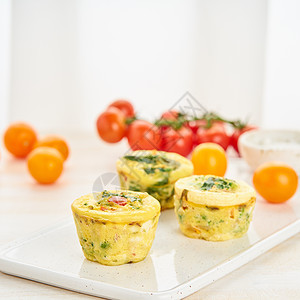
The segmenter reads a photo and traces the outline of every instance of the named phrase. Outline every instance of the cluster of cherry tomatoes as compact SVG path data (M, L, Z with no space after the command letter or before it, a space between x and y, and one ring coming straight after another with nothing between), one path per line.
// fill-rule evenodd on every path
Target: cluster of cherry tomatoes
M224 176L227 168L227 160L225 151L231 146L239 155L238 144L238 139L245 132L257 128L257 127L244 124L238 120L233 121L224 119L213 113L206 113L200 118L192 118L187 115L174 110L167 111L161 115L161 118L153 123L143 120L137 119L134 108L130 102L125 100L117 100L109 105L106 111L99 116L97 122L98 133L103 140L109 143L117 143L126 137L132 150L145 150L156 149L166 151L175 152L185 156L189 155L192 150L191 161L193 162L195 174L209 174L219 176ZM298 182L298 177L296 172L288 165L278 162L269 162L261 166L254 172L253 181L254 187L263 198L270 202L275 203L284 202L291 198L297 190Z
M7 128L4 134L4 144L7 150L14 156L20 159L27 159L27 165L29 172L36 181L43 184L47 184L55 182L62 173L64 161L68 158L69 152L69 148L65 140L58 136L47 136L38 140L36 132L31 126L25 123L14 123Z
M190 119L186 116L174 111L165 112L154 124L136 118L133 106L127 100L119 100L112 103L105 112L100 115L97 121L97 126L100 137L107 142L116 143L126 137L130 146L134 150L145 149L156 149L174 152L187 156L196 144L191 157L192 162L194 166L195 174L209 174L219 176L224 176L227 168L227 160L225 151L230 144L238 152L237 143L239 136L244 132L255 128L248 126L241 126L239 121L227 121L214 114L209 114L200 119ZM69 157L69 147L65 140L58 136L47 136L38 140L36 132L30 125L23 123L14 123L7 128L4 134L4 143L7 150L16 158L27 159L27 165L29 172L37 182L47 184L55 182L62 173L64 162ZM298 176L294 169L284 163L276 162L269 162L262 165L254 172L253 179L254 186L260 195L269 202L277 203L286 201L294 195L298 186ZM232 135L228 135L226 126L229 122L235 129Z
M226 151L229 146L233 147L238 154L238 140L241 134L257 127L243 124L239 121L232 121L226 120L213 113L206 113L200 118L192 118L191 116L172 110L166 112L162 114L161 118L153 123L143 120L137 119L133 106L129 101L123 100L117 100L109 105L105 112L100 115L97 120L97 129L100 136L103 140L109 143L116 143L126 137L132 150L144 150L155 149L177 153L185 156L189 155L193 148L199 144L208 142L218 144ZM231 127L233 132L229 133L228 128Z

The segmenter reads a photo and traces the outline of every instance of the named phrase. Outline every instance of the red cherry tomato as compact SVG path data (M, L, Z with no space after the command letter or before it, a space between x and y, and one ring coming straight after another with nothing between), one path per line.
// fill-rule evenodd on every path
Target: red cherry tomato
M108 108L113 107L115 107L121 110L124 114L126 118L133 117L135 114L133 106L129 101L125 100L116 100L108 106Z
M177 119L179 115L178 111L173 110L169 110L169 111L164 112L161 117L161 119L168 120L177 120Z
M155 149L159 150L161 145L161 133L158 127L155 125L143 120L135 120L134 122L129 125L126 134L128 141L129 144L132 150L148 150Z
M193 121L189 121L187 125L191 129L194 134L196 134L199 127L205 127L207 123L206 120L191 120Z
M115 107L110 107L98 117L96 124L99 136L105 141L109 143L116 143L120 141L125 135L126 128L125 121L125 117L122 111Z
M230 144L235 150L238 154L240 154L239 152L238 145L238 141L240 136L244 133L251 130L257 129L257 127L256 126L248 125L241 129L236 129L232 135L230 139Z
M210 142L210 143L214 143L219 144L225 151L228 147L230 142L230 136L227 135L225 128L223 124L224 123L215 122L211 127L207 129L203 127L199 127L197 131L197 142L198 144Z
M109 201L107 202L112 202L121 206L125 206L127 203L127 199L121 196L113 196L107 200Z
M186 123L186 126L190 128L193 133L193 145L197 145L199 144L198 141L197 134L196 134L199 127L205 127L207 123L206 120L193 120Z
M191 151L193 147L193 135L192 131L188 128L184 126L177 130L176 130L171 127L165 128L162 132L162 150L165 151L174 152L179 154L183 156L187 156Z
M200 127L205 127L207 125L207 121L203 119L201 120L193 120L188 122L187 126L192 130L195 135ZM223 127L225 130L225 123L221 121L214 121L213 124L214 125L218 124L218 126Z

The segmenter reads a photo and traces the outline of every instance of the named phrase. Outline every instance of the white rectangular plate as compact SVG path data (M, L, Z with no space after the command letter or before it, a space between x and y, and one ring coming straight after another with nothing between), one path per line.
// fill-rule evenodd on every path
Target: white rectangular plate
M71 219L27 238L12 243L0 251L0 270L6 273L48 284L92 295L118 299L180 299L193 293L241 266L299 232L300 232L300 208L297 197L286 203L278 205L269 204L258 198L254 213L254 217L247 235L240 239L223 242L210 242L188 238L180 233L173 210L164 211L161 216L152 249L145 260L138 263L112 267L102 265L86 260L83 255L77 237L74 224ZM234 170L239 173L244 171L240 169ZM232 178L238 177L233 173Z
M290 207L267 213L272 207L264 207L263 203L258 203L256 211L261 210L261 218L255 217L247 235L240 239L224 242L211 242L190 239L184 236L179 232L173 211L163 212L157 231L155 241L148 257L143 262L113 267L105 266L86 260L82 254L73 223L71 220L41 232L31 237L12 243L3 250L0 255L0 270L6 273L34 280L56 286L97 296L120 299L179 299L191 294L241 266L300 231L300 220L294 218Z

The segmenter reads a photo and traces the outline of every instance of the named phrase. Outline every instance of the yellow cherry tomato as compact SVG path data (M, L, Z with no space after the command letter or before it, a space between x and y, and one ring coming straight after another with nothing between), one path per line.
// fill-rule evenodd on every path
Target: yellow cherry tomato
M253 182L254 186L257 191L263 198L269 202L274 203L279 203L284 202L291 198L297 190L298 182L298 178L297 174L294 169L287 165L283 163L279 162L269 162L263 164L256 169L253 176Z
M67 143L62 137L54 135L50 135L38 140L34 145L34 149L40 147L49 147L57 149L62 155L65 161L68 158L69 154L69 148Z
M49 147L38 147L31 152L28 157L27 163L28 169L33 178L38 182L43 184L47 184L54 183L58 179L62 172L64 159L60 152L57 149Z
M199 175L209 175L224 176L227 168L227 160L226 155L224 149L220 145L213 143L202 143L196 147L192 153L191 160L194 166L194 174Z
M29 124L18 122L20 123L14 123L9 126L6 130L4 134L4 143L7 150L17 158L25 158L30 152L33 148L33 146L37 140L37 136L35 131Z

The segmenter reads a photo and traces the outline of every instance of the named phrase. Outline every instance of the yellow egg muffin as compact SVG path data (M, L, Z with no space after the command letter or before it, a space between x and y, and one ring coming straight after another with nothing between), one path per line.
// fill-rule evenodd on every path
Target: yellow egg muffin
M247 232L251 219L256 200L256 194L253 188L242 181L237 181L210 175L195 175L178 180L175 184L175 193L174 197L175 207L175 211L181 231L188 237L202 239L210 241L222 241L241 237Z
M138 262L144 259L147 255L152 245L160 213L160 204L156 199L146 193L117 190L109 191L105 190L102 192L89 194L81 197L74 201L72 205L72 209L79 239L84 254L87 259L98 262L105 265L119 265L127 263Z
M174 207L173 194L174 196L174 183L179 179L193 174L193 165L191 161L180 155L175 153L166 152L154 150L137 150L139 151L134 151L124 156L117 161L117 169L120 180L121 188L136 191L148 192L151 195L160 201L161 208L165 209Z

